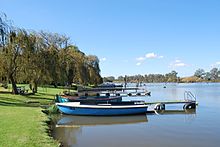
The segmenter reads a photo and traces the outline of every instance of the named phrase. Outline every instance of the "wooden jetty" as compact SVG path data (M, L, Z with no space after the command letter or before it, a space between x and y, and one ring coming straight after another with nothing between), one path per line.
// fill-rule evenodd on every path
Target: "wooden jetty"
M120 87L101 87L99 88L92 88L78 89L78 92L84 92L97 91L95 92L100 91L120 91L133 90L137 91L138 90L144 90L138 87L126 87L128 88Z
M174 101L168 101L152 102L147 102L144 104L149 105L154 105L154 110L165 110L165 106L169 104L183 104L183 108L184 110L187 109L196 109L196 107L198 104L196 101L196 97L189 91L185 91L184 96L184 100Z
M104 95L115 96L121 96L125 97L130 96L134 97L137 96L150 96L151 94L152 93L142 88L138 87L125 87L127 88L121 87L101 87L99 88L92 88L78 89L78 93L88 94L89 93L94 93L104 96Z
M156 110L152 111L154 110L147 111L147 113L151 113L149 114L154 113L161 115L177 114L196 114L196 109L185 109L181 110Z

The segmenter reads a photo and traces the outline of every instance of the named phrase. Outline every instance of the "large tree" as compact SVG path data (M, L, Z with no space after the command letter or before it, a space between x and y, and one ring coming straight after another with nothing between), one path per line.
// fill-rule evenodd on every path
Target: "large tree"
M66 85L66 84L70 85L73 82L81 84L97 84L102 82L102 79L100 75L99 60L96 56L91 55L87 56L82 52L76 46L69 44L69 38L65 36L56 33L38 32L29 31L22 29L17 28L15 29L11 29L4 19L0 16L0 77L6 77L12 84L13 89L13 93L18 94L16 83L29 83L33 93L37 93L37 88L39 84L53 84L55 87L59 84Z
M90 56L87 56L87 62L89 71L89 75L91 83L92 84L96 85L101 83L103 82L101 77L100 74L99 60L97 56L92 55L88 55Z
M216 80L218 79L218 72L219 74L218 68L212 68L210 71L211 79L215 81Z
M205 76L205 72L204 69L197 69L194 74L194 76L198 77L199 78L203 78Z
M12 85L13 93L16 94L18 93L16 83L16 76L18 69L22 66L21 63L21 55L23 51L22 46L22 35L23 31L21 30L14 30L10 32L9 37L8 43L4 46L4 50L2 50L1 55L1 70L4 75L5 76L9 79Z

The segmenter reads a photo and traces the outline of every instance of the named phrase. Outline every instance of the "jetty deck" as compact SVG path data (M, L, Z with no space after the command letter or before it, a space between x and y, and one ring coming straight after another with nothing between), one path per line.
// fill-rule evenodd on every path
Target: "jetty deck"
M187 101L183 100L180 100L176 101L164 101L150 102L145 102L145 104L149 105L162 104L183 104L195 102L197 104L199 104L195 101Z
M154 110L149 110L148 109L147 114L156 114L154 113L162 115L169 114L196 114L196 109L185 109L183 110L156 110L158 111Z
M165 105L172 104L183 104L183 108L184 110L187 109L196 109L196 107L198 104L196 100L195 94L194 96L190 91L185 91L184 94L184 100L179 100L169 101L165 101L149 102L144 103L147 105L154 105L154 110L165 110Z
M166 107L165 106L169 104L169 105L172 104L183 104L183 110L190 109L196 109L196 107L198 104L196 101L192 100L185 100L181 101L165 101L161 102L163 101L157 102L147 102L144 104L149 105L154 105L154 110L165 110Z
M137 87L126 87L128 88L122 87L103 87L99 88L92 88L78 89L78 92L85 92L96 91L94 92L101 91L120 91L133 90L137 91L138 90L145 90L143 88Z

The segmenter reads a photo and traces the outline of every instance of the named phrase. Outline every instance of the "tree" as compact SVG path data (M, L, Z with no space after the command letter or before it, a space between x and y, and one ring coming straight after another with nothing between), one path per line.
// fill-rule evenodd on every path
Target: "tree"
M211 79L213 80L217 80L218 78L218 71L219 73L218 68L214 68L210 70Z
M23 44L24 44L22 56L22 71L20 77L22 77L22 80L28 82L30 85L30 89L31 89L33 93L37 93L38 88L38 84L42 83L46 81L48 82L51 81L48 70L49 68L46 63L51 59L49 58L48 57L48 52L49 51L45 50L45 45L43 40L39 34L33 32L27 33L29 32L25 32L23 38Z
M57 88L58 81L62 80L61 79L61 76L62 72L60 69L59 58L59 54L60 50L67 48L68 44L68 42L67 44L69 38L63 35L62 35L55 33L49 33L41 31L39 34L40 38L43 40L43 44L44 48L43 51L47 53L45 55L47 56L45 64L49 73L51 80L52 78L52 82L55 88L56 86Z
M122 81L123 82L124 81L124 77L123 76L119 76L117 79L118 81Z
M9 79L12 85L12 91L14 94L18 94L16 83L16 76L17 72L21 65L20 62L21 62L22 46L22 30L14 30L10 32L8 42L5 46L1 53L1 67L2 73Z
M203 78L205 76L205 72L204 69L200 69L200 68L196 70L194 74L194 76L198 77L199 78Z
M7 17L4 13L0 13L0 65L1 65L5 64L5 60L4 62L5 56L3 54L5 51L5 46L7 42L9 37L10 27L9 23L8 22ZM7 84L8 76L6 76L6 71L4 67L5 66L0 66L0 81L1 81Z
M60 83L62 83L64 85L70 85L73 81L76 71L76 66L77 62L74 56L74 51L75 53L76 47L74 46L69 46L66 48L62 49L59 53L59 60L60 76L60 81L61 79Z
M177 75L178 73L177 72L173 70L174 71L170 71L172 72L165 75L165 76L167 80L167 82L178 82L178 78Z
M88 55L86 59L87 59L87 63L89 68L88 67L89 71L89 75L92 83L90 83L96 85L101 83L103 82L101 77L100 72L101 71L99 65L99 61L98 57L93 55ZM114 78L113 80L115 80Z
M102 82L102 78L100 74L99 60L97 56L91 55L87 56L79 50L77 46L72 45L68 43L69 38L65 36L56 33L36 32L29 31L22 29L17 28L15 29L11 29L3 17L0 14L0 78L7 79L12 83L13 93L18 94L16 83L18 82L23 83L29 83L33 93L37 93L37 88L39 84L53 84L55 87L59 84L65 85L73 82L81 84L94 84L96 85Z
M204 78L205 80L210 81L211 80L211 76L210 72L206 72Z
M113 76L107 76L109 77L104 77L103 80L105 82L111 82L115 81L115 77ZM123 82L123 77L122 80Z

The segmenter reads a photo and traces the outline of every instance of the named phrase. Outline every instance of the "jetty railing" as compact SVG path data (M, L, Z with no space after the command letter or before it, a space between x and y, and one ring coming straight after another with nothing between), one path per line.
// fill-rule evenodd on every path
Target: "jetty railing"
M167 101L155 102L145 103L148 105L154 105L154 110L165 110L165 105L172 104L183 104L183 108L184 110L187 109L195 109L197 104L196 100L196 96L192 94L193 93L189 91L185 91L184 94L184 100L180 101L182 100L178 101Z
M193 92L189 91L185 91L184 94L184 100L187 101L196 101L196 96L191 93Z

